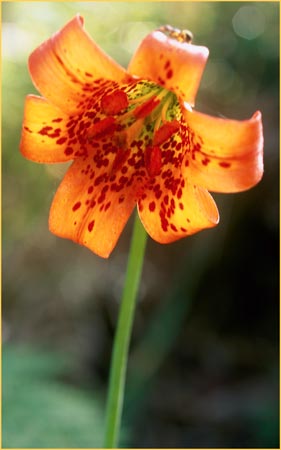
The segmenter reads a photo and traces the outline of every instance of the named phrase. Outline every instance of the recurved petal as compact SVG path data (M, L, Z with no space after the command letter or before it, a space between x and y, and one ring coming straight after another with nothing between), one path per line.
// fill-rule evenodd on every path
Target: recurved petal
M85 246L101 257L107 258L113 250L120 235L136 204L135 193L135 186L128 187L110 177L110 171L103 166L98 168L91 157L76 159L66 174L56 193L50 210L49 225L50 231L59 237L66 238Z
M209 51L206 47L193 45L188 43L179 42L176 40L167 36L162 31L154 31L147 36L142 42L133 57L128 68L128 72L132 74L155 82L174 92L179 97L193 106L195 98L203 72L208 56Z
M182 182L181 195L179 200L179 191L175 194L166 190L160 198L153 189L147 192L146 198L138 202L138 210L140 218L148 234L156 241L163 244L172 242L184 237L195 233L206 228L214 227L219 221L219 214L215 202L209 193L203 188L187 183Z
M95 43L83 28L84 19L79 15L77 15L59 31L37 48L31 55L29 59L29 69L34 83L41 94L64 111L71 112L76 111L79 107L80 101L91 94L91 86L95 86L95 80L100 79L110 79L119 82L126 76L126 71L101 50Z
M51 104L43 98L36 96L30 95L26 97L20 149L22 154L27 158L36 162L43 163L54 163L67 161L73 158L77 146L68 144L68 136L66 127L67 121L67 116L59 109Z
M259 182L263 174L263 135L261 114L258 110L249 120L239 121L212 117L195 111L184 110L184 114L189 132L186 157L183 163L183 175L194 183L203 187L211 191L225 193L238 192L250 188Z

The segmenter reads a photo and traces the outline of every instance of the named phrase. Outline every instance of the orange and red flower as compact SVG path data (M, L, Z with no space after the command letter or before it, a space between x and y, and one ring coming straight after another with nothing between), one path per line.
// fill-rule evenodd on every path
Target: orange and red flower
M73 161L55 195L50 211L49 226L53 233L84 245L103 258L109 256L136 204L140 218L149 235L159 243L168 243L217 224L219 220L218 208L208 191L229 193L245 190L253 186L261 179L263 172L263 139L261 113L257 111L248 121L229 120L207 116L192 109L197 91L208 55L208 49L185 42L166 33L164 28L153 32L144 39L132 59L126 71L102 51L83 29L83 18L78 15L30 55L29 68L34 84L43 97L30 95L26 98L21 145L21 153L29 159L42 163Z

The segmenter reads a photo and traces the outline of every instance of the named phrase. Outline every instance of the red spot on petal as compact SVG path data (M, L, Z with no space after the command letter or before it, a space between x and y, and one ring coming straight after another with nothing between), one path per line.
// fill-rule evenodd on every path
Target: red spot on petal
M168 71L166 75L167 79L171 79L173 75L173 70L171 69L169 70Z
M107 211L111 205L111 202L110 201L105 205L104 210L105 211Z
M174 121L164 123L159 129L155 132L153 140L153 145L160 145L170 138L172 135L178 131L180 127L180 123L176 120L172 120Z
M156 206L154 201L153 201L149 203L149 209L152 213L154 211Z
M144 208L143 206L143 202L142 204L141 200L139 200L138 205L139 211L142 212Z
M167 232L168 231L168 227L169 223L165 216L165 215L164 211L161 210L160 212L161 226L164 232Z
M31 129L29 127L25 126L24 127L23 126L24 130L29 131L27 132L33 133Z
M48 135L48 132L52 130L53 128L50 126L46 126L44 127L39 131L38 132L39 134L44 135Z
M165 70L169 68L170 64L170 62L171 61L167 60L164 67Z
M80 208L81 204L80 200L79 202L77 202L73 205L72 210L75 211Z
M95 222L95 220L91 220L93 221L89 222L88 227L89 232L91 232L93 229Z
M61 145L67 141L67 138L66 137L62 137L60 138L55 142L59 145Z
M64 151L65 155L71 155L73 153L73 149L71 147L67 147Z
M182 190L180 187L177 193L177 197L179 200L182 196Z
M120 90L117 90L112 93L104 96L103 96L101 100L101 107L103 112L107 115L113 115L117 114L127 107L129 103L127 95L124 91Z
M201 163L206 166L209 164L210 160L207 158L206 158L202 160Z
M158 81L160 85L165 85L165 81L163 79L163 77L162 79L159 75L158 77Z
M226 162L219 162L219 165L224 168L228 168L232 165L230 163Z
M147 170L149 176L153 177L159 175L160 171L161 171L162 163L161 159L162 159L160 147L154 146L152 147L147 147L145 151L145 166Z

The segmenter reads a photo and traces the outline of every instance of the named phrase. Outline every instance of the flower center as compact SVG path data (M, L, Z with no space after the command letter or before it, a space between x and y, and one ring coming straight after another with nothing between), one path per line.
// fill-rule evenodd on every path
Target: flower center
M113 170L119 169L128 157L133 143L137 141L143 150L143 161L149 176L154 177L160 173L162 166L162 151L161 146L171 139L174 135L179 134L180 124L180 108L175 94L160 86L148 81L141 81L115 89L104 94L100 101L100 111L103 115L103 119L96 122L89 130L88 139L99 139L109 137L117 146L116 160L113 164Z

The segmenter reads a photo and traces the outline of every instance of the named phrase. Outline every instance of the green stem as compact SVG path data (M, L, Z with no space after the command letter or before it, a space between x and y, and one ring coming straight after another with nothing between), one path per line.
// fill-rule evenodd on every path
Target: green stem
M117 448L123 404L125 383L129 346L136 303L136 299L142 271L147 235L136 213L129 256L125 283L122 297L113 350L110 373L109 388L107 403L105 435L104 448Z

